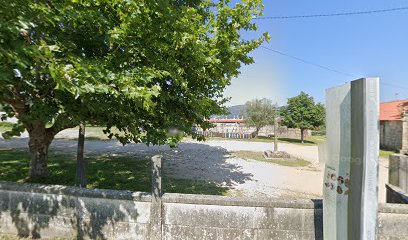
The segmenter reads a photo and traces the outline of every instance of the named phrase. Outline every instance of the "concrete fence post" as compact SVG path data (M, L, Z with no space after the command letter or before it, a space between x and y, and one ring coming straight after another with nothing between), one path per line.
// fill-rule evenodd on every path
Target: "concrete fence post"
M162 197L163 193L162 184L162 165L163 161L161 155L157 155L152 157L152 195L150 223L151 225L151 240L162 240Z
M378 206L377 202L378 180L379 120L379 78L363 78L341 86L326 90L327 151L326 155L323 191L324 202L323 206L324 234L324 239L337 240L349 239L364 240L376 240L377 212Z

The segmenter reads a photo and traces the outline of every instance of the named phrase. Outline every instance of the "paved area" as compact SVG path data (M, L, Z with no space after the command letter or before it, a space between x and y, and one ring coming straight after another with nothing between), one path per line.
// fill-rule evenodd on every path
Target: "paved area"
M191 141L180 143L177 148L171 149L167 146L147 146L143 144L131 144L124 146L114 140L107 141L86 140L85 154L130 155L139 158L148 158L156 154L164 155L165 161L164 170L165 174L180 178L205 180L215 182L221 185L231 187L230 195L256 197L254 196L273 197L310 198L322 198L322 190L323 168L318 165L318 146L303 146L295 144L279 143L279 149L302 158L313 163L308 167L288 167L270 163L241 159L232 156L229 152L242 150L260 152L273 148L272 143L233 141L228 140L203 142ZM51 146L51 151L68 152L75 154L77 141L73 140L55 139ZM380 160L380 201L385 201L384 185L387 179L388 161ZM16 138L8 141L0 140L0 148L27 148L27 138Z

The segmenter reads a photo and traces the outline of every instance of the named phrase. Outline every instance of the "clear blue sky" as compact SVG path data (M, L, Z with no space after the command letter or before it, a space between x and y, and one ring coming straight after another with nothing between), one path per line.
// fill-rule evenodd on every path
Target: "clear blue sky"
M381 84L381 101L396 100L396 93L400 93L398 99L408 99L408 10L395 12L365 15L277 20L255 20L259 26L258 33L267 32L273 37L265 46L299 58L360 77L379 77L382 82L396 85L405 86L405 89ZM228 105L244 104L248 99L268 97L281 105L286 103L286 99L297 95L300 91L304 91L314 97L316 101L324 102L325 96L325 89L345 83L355 78L332 72L299 62L293 59L259 48L252 53L255 63L241 69L241 75L226 89L226 95L232 97L231 101ZM264 0L265 9L264 16L283 16L360 11L402 7L408 6L408 1L402 0L385 1L381 0L360 1L344 0ZM242 37L246 39L251 38L254 34L245 33Z

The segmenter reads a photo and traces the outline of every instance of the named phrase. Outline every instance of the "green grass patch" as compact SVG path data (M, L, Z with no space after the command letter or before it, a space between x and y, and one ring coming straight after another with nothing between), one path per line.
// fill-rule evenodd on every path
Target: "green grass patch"
M92 155L86 157L87 165L88 188L110 189L136 191L151 192L151 162L148 158L144 159L127 156ZM23 182L30 182L46 184L53 184L71 186L75 185L76 164L75 155L50 152L49 157L49 176L45 178L31 180L27 178L29 167L29 156L27 152L19 150L0 150L0 181ZM193 180L164 177L163 180L164 192L169 192L199 194L224 195L228 192L228 188L219 186L216 183L198 180Z
M265 162L272 163L284 166L297 167L303 167L307 166L311 163L307 161L299 158L295 158L291 160L287 160L283 159L282 160L274 159L265 159L262 152L246 151L237 151L232 153L232 155L238 158L245 159L260 161Z
M12 129L13 123L8 122L4 122L0 121L0 133L3 133Z
M316 145L316 142L310 140L304 139L304 142L302 143L301 139L289 138L279 138L279 141L284 143L288 143L302 145Z
M307 139L306 140L313 142L316 144L323 142L325 142L327 140L326 136L309 136L305 138Z
M107 135L103 133L103 130L107 128L104 127L94 126L86 126L85 131L85 136L86 140L110 140ZM78 135L77 134L71 137L59 137L57 134L56 138L61 138L71 140L76 140L78 139ZM66 130L76 130L77 132L79 131L79 127L75 127L77 128L72 128ZM117 130L113 129L114 132Z
M380 158L390 159L389 158L389 156L393 154L397 154L396 153L395 151L384 150L380 150L379 152Z

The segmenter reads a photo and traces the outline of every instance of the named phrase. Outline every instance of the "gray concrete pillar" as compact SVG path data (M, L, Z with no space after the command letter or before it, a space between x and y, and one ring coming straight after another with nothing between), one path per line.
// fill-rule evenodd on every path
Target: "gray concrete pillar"
M161 155L157 155L152 157L152 191L151 214L150 220L151 228L150 240L162 240L162 197L163 193L162 184L162 169L163 161Z
M351 81L351 141L350 158L351 156L350 167L350 180L348 212L348 239L372 240L376 239L377 212L378 204L378 170L379 148L379 78L365 78L364 80Z
M326 90L326 104L327 148L323 190L324 239L337 240L349 239L358 240L376 240L378 173L379 129L379 78L365 78L337 87Z
M404 192L408 192L408 156L403 155L399 154L394 154L389 157L389 184L391 184L402 189Z

